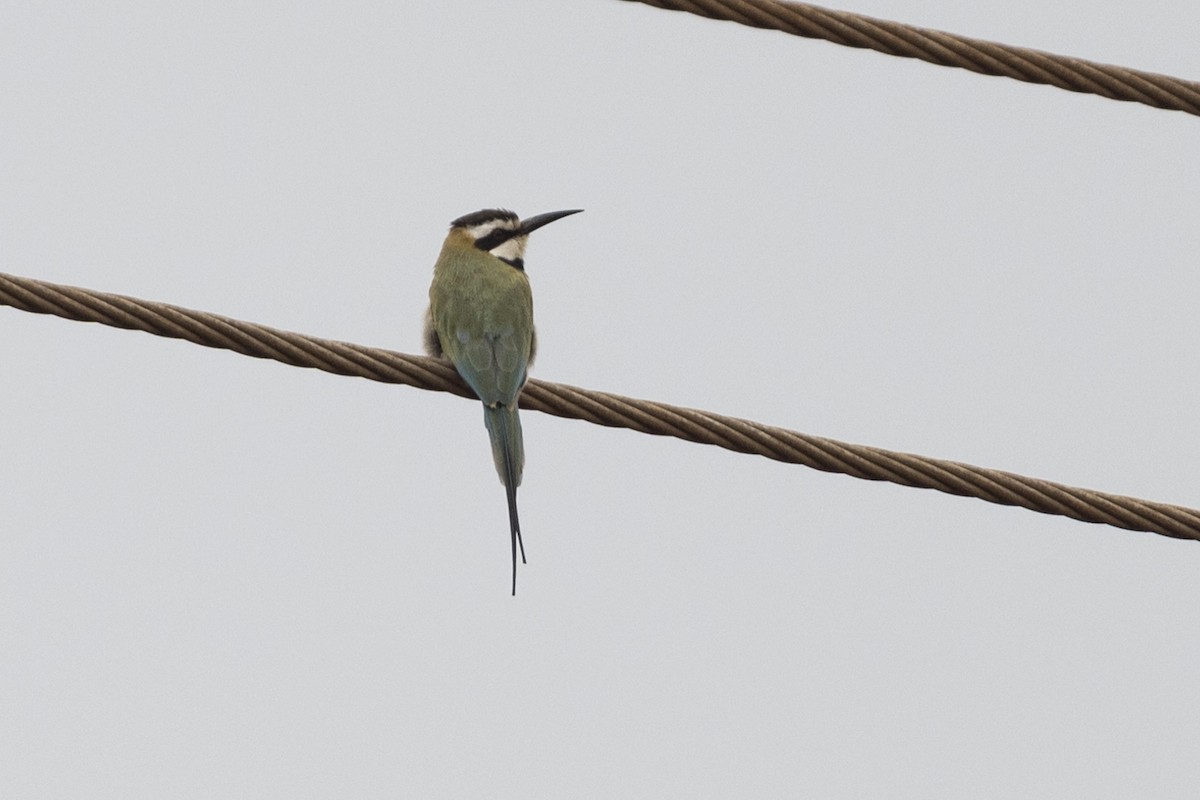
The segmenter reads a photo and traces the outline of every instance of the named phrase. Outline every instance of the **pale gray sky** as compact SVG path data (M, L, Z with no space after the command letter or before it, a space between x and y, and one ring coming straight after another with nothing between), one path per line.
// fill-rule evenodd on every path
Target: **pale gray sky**
M0 797L63 797L1192 797L1200 780L1200 546L794 467L705 447L525 413L527 464L520 500L528 561L510 598L507 521L477 402L286 367L160 338L0 309L0 759ZM538 377L743 416L824 436L976 463L1150 499L1200 506L1197 274L1200 119L607 0L454 3L8 3L0 36L0 271L185 305L308 333L417 353L431 268L450 219L481 207L587 211L534 234L527 257L541 339ZM992 4L861 0L847 10L1191 78L1200 77L1200 4L1023 0Z

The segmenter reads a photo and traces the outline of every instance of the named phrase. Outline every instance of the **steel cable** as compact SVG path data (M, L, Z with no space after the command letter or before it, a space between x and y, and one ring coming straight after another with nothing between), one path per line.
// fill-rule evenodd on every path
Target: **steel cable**
M778 0L632 0L665 9L683 11L704 17L735 22L754 27L776 30L803 37L822 39L842 45L964 69L983 74L1054 86L1062 89L1200 115L1200 82L1095 62L938 31L802 3L782 2Z
M1094 491L961 463L845 443L723 415L531 379L521 395L521 407L562 417L682 439L864 479L935 490L1126 529L1151 532L1180 539L1200 539L1200 510ZM137 330L296 366L474 397L447 361L303 335L185 308L0 273L0 303L25 311Z

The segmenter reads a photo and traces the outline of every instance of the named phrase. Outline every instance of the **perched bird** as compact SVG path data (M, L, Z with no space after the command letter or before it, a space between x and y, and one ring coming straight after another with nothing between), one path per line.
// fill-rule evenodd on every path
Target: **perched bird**
M500 209L485 209L454 219L435 266L424 333L426 351L432 356L448 358L484 405L484 421L490 437L495 466L507 495L512 553L512 592L515 597L518 546L525 562L516 503L516 489L520 485L524 462L523 442L517 402L536 349L530 281L524 271L524 256L528 235L539 227L582 210L555 211L520 220L513 212Z

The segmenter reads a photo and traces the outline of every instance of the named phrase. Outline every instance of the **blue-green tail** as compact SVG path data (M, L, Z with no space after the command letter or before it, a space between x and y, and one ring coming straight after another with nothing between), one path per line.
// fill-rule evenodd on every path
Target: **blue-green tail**
M521 561L525 564L525 557L519 524L516 500L516 489L520 485L524 462L523 439L516 403L511 406L499 405L493 407L485 405L485 424L489 433L495 465L500 478L506 489L510 526L510 534L512 550L512 590L514 597L516 592L516 569L518 548L520 549Z

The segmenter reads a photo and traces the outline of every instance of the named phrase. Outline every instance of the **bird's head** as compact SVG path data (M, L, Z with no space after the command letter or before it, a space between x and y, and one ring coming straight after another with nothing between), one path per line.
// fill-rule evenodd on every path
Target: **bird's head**
M483 209L458 218L451 222L451 235L465 236L475 248L488 252L513 267L523 270L523 261L528 235L533 231L551 222L579 212L583 209L577 209L544 213L522 220L513 212L502 209Z

